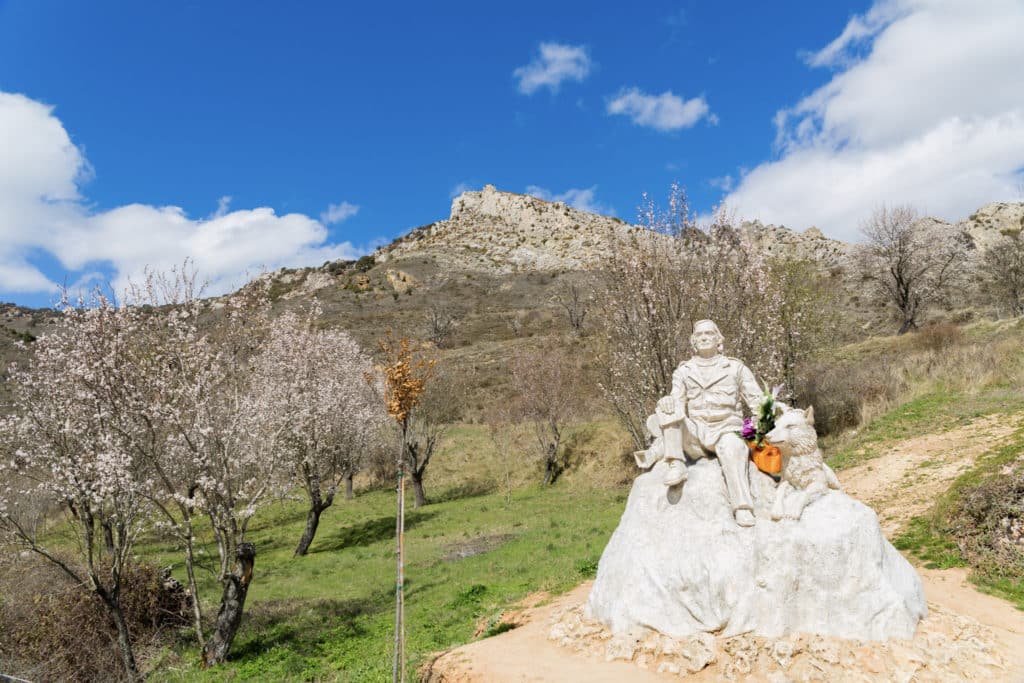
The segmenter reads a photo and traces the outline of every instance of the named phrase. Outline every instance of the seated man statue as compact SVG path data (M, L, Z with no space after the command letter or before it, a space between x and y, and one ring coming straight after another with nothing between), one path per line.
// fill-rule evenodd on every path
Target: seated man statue
M665 459L669 464L664 483L671 487L682 483L688 477L684 457L688 455L692 459L715 455L720 462L735 520L741 526L755 525L747 466L749 455L748 447L738 434L744 421L740 406L744 404L755 415L764 396L751 370L742 361L722 355L724 337L712 320L702 320L695 324L690 340L696 355L680 364L673 374L671 394L659 400L655 414L647 421L656 438L660 437Z

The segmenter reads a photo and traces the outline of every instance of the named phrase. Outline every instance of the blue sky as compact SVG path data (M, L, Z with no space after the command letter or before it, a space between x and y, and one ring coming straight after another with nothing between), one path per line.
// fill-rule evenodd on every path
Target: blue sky
M104 280L117 288L147 265L165 268L191 256L216 292L231 288L262 268L318 264L330 258L354 257L416 226L446 217L453 193L492 183L502 190L528 192L632 220L643 191L659 197L678 179L702 213L724 198L739 215L803 229L814 224L832 236L855 240L857 224L880 202L911 202L924 212L955 221L989 201L1017 199L1024 165L1024 53L1019 34L1024 8L1022 1L889 0L852 2L786 2L534 3L465 3L95 2L0 0L0 300L43 306L54 298L54 286Z

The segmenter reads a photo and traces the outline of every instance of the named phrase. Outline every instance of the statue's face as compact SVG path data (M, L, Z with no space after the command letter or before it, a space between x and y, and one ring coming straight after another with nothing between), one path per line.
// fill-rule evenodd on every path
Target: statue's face
M719 334L714 326L710 323L701 323L696 326L691 337L691 342L696 352L702 356L716 353L721 340Z

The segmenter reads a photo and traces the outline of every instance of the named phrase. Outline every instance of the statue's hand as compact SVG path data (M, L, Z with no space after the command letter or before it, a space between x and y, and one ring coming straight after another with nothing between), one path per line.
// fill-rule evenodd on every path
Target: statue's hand
M658 401L657 410L663 413L672 414L676 408L674 396L665 396Z

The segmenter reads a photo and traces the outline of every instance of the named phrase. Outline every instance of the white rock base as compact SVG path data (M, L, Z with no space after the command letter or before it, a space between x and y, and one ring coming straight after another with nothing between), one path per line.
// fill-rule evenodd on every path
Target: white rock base
M637 477L619 525L603 553L586 607L587 616L606 624L612 633L626 633L638 628L654 630L676 638L711 632L727 637L748 632L773 639L795 632L864 640L911 639L919 622L927 613L922 584L914 569L883 536L874 511L843 493L833 490L806 508L800 521L771 521L768 514L774 492L773 481L749 465L758 524L750 528L739 527L733 519L721 470L716 459L703 459L689 466L689 479L682 488L667 489L662 482L666 465L661 461L651 471Z

